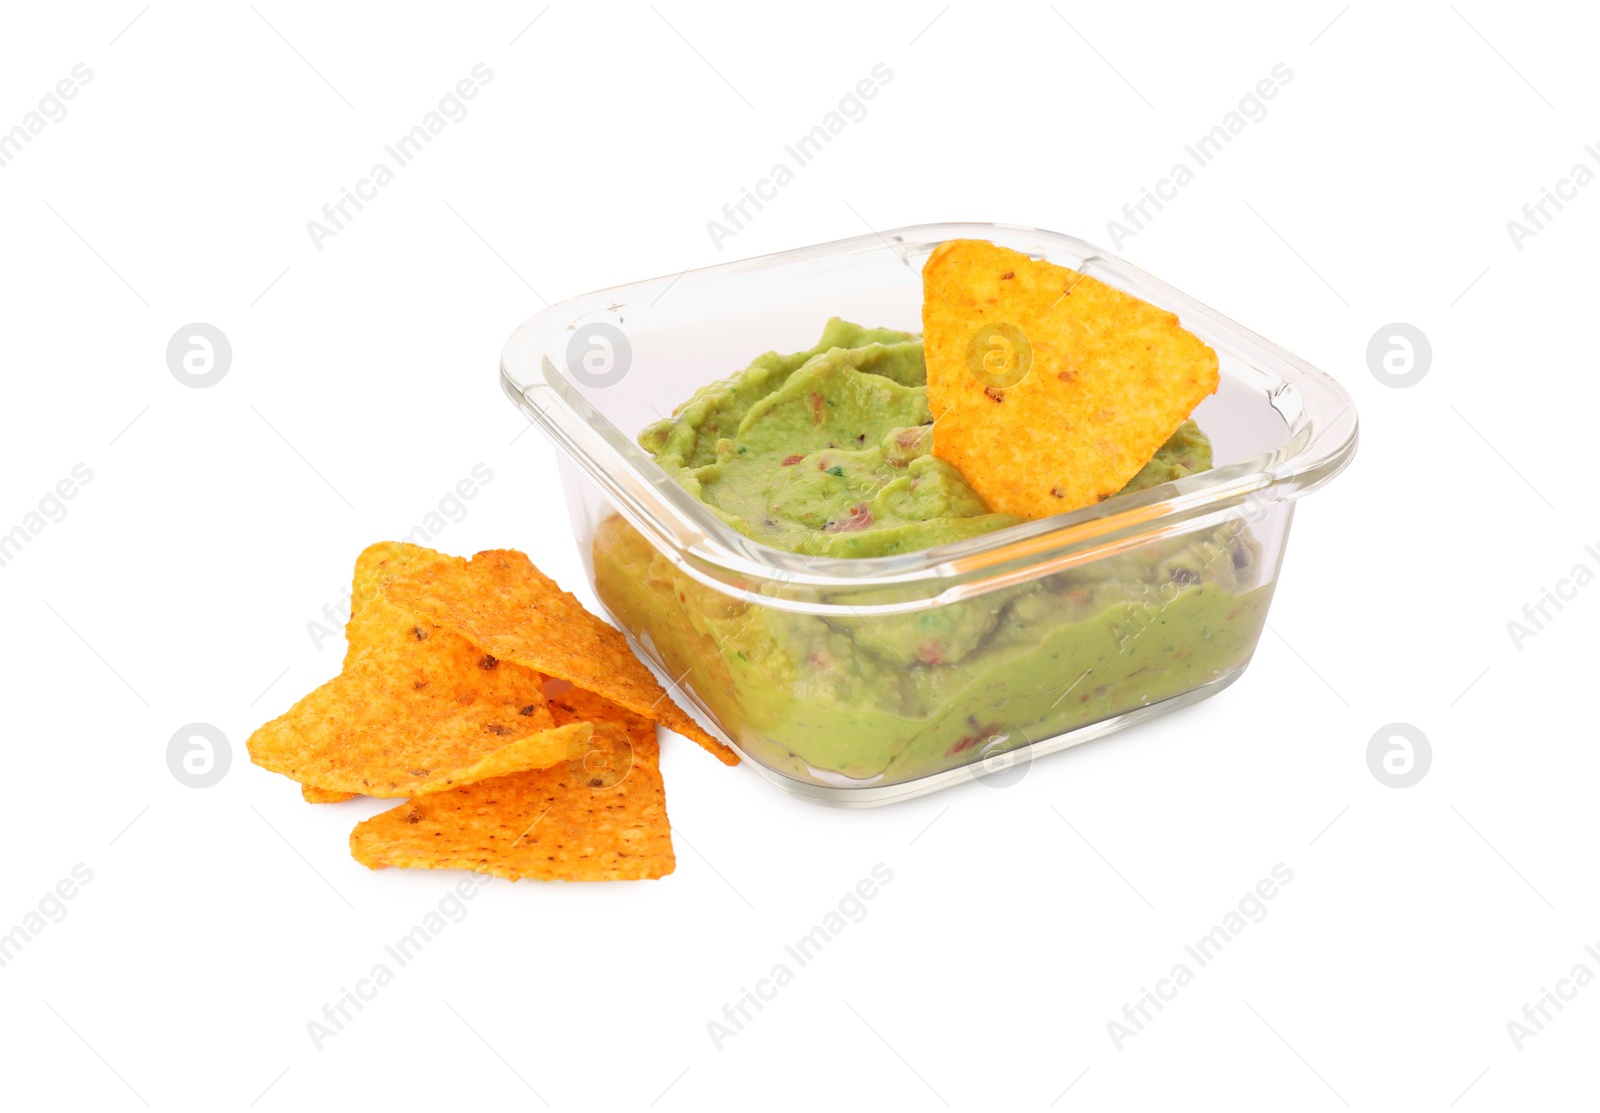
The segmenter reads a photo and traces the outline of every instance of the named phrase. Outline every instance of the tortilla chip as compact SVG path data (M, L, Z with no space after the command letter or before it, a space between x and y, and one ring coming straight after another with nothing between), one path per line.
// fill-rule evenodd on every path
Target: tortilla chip
M358 824L350 836L351 854L368 867L459 868L510 879L590 881L652 879L671 873L675 865L659 763L659 747L651 721L590 693L574 689L552 698L552 711L565 730L578 723L578 716L593 716L594 741L605 741L606 762L613 775L600 776L587 746L575 746L572 760L547 769L517 773L423 796Z
M340 803L355 798L356 793L322 789L311 785L300 785L304 801L311 804L334 803Z
M417 617L395 605L382 591L383 584L404 569L419 569L432 565L453 564L464 567L466 560L404 542L380 542L368 547L357 558L352 595L352 615L346 627L348 647L345 667L375 646L393 646L402 642L412 648L426 641L431 652L452 657L463 672L474 675L482 659L471 643L453 631L432 628L425 630ZM546 677L514 663L501 661L502 676L510 686L525 685L531 703L542 706ZM519 714L532 715L524 704L519 704ZM539 721L550 724L541 712ZM428 643L429 633L435 640Z
M346 626L347 650L343 665L347 667L365 650L406 629L414 622L381 594L382 582L410 566L455 559L430 549L403 542L379 542L367 547L356 559L351 598L351 614Z
M415 565L385 582L383 592L392 603L436 626L458 632L492 655L600 695L692 739L728 765L738 764L738 755L708 733L671 700L646 667L634 655L621 633L585 610L577 600L537 570L523 553L512 550L492 550L479 553L469 562L452 561Z
M554 727L538 673L500 662L452 632L414 623L362 651L347 669L251 736L247 745L254 763L320 789L386 797L408 796L562 761L573 735L587 736L587 727Z
M1181 327L1175 315L1077 272L984 241L956 240L940 244L924 266L924 322L929 404L935 417L933 453L956 467L992 510L1039 518L1089 505L1118 493L1220 381L1215 351Z

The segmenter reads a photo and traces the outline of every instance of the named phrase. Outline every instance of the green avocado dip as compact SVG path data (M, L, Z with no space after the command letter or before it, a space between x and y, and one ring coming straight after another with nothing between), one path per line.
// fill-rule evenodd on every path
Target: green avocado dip
M1236 676L1254 650L1267 600L1260 550L1239 519L980 596L909 613L876 616L803 614L748 603L691 580L619 517L600 524L593 547L597 592L623 627L654 649L748 755L784 773L823 784L902 782L979 760L993 752L1045 739ZM759 355L746 370L704 387L670 417L643 430L638 441L678 483L732 529L780 550L831 557L870 557L915 551L988 533L1023 521L988 509L955 468L933 455L922 341L913 333L865 328L833 318L816 346L800 353ZM1121 493L1135 492L1211 468L1211 442L1187 420Z

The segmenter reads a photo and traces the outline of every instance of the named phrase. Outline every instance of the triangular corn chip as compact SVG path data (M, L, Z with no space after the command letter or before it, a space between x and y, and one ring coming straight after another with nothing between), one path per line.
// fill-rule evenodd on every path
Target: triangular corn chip
M254 763L318 789L380 797L407 797L518 770L547 767L563 760L574 737L587 738L586 726L552 728L547 707L528 700L520 684L475 686L455 669L432 661L398 665L368 656L303 699L288 712L257 730L247 742Z
M434 625L459 633L485 652L600 695L692 739L728 765L738 764L738 756L707 732L675 704L631 650L623 634L586 611L577 600L536 569L523 553L513 550L492 550L479 553L469 562L452 561L414 565L384 583L383 593L398 607Z
M353 856L368 867L460 868L510 879L593 881L658 878L672 872L675 864L659 767L659 748L652 722L593 694L575 689L552 698L551 709L562 730L589 720L595 731L589 743L575 746L568 761L546 769L513 774L422 796L359 824L349 837Z
M442 560L447 558L433 550L403 542L380 542L370 546L357 557L350 600L351 614L346 626L347 649L343 667L348 667L363 651L414 624L381 594L381 581L415 560ZM302 797L308 803L337 803L351 800L358 794L302 785Z
M350 617L346 625L347 651L343 665L348 666L365 650L407 629L415 622L384 596L381 590L383 582L409 567L457 559L427 548L403 542L380 542L369 546L358 556L353 577Z
M1038 518L1073 510L1113 496L1136 475L1220 380L1215 351L1181 327L1176 316L1087 276L984 241L947 240L932 253L923 270L925 347L934 454L956 466L993 511Z
M374 587L398 565L431 566L457 560L414 546L384 543L367 548L358 560L348 635L351 649L343 672L254 733L247 744L253 761L324 793L356 793L380 797L409 796L564 760L575 730L556 731L543 692L543 677L534 671L495 659L456 633L423 623L397 607Z

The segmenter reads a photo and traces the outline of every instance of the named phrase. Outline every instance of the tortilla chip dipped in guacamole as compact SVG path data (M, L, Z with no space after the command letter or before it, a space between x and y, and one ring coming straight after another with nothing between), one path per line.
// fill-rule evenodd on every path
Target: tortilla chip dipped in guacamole
M991 509L1036 519L1094 504L1121 492L1183 426L1193 409L1219 386L1216 352L1180 325L1175 315L1082 274L985 241L952 240L935 249L924 267L924 318L928 401L934 418L933 453L956 467Z

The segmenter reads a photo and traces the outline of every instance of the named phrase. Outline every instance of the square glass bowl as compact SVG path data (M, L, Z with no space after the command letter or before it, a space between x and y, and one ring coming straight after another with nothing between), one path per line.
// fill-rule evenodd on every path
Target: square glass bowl
M1264 625L1297 499L1343 470L1357 446L1357 418L1350 396L1328 376L1131 265L1081 240L1048 231L989 224L943 224L908 227L606 289L554 305L517 328L503 351L500 382L510 399L558 445L572 531L596 596L681 703L780 788L813 801L864 807L904 799L980 776L1017 777L1033 759L1207 698L1237 679L1250 660ZM763 545L731 529L679 486L634 440L642 429L766 351L795 352L812 347L829 317L921 333L921 266L939 243L954 238L984 239L1079 271L1170 311L1218 353L1222 384L1192 415L1213 442L1213 469L1081 509L922 551L870 558L812 558Z

